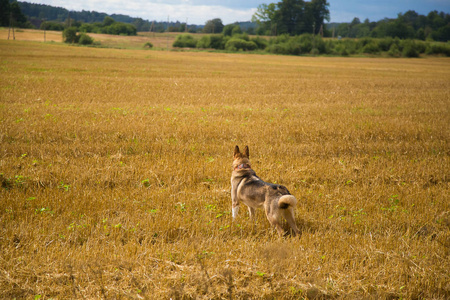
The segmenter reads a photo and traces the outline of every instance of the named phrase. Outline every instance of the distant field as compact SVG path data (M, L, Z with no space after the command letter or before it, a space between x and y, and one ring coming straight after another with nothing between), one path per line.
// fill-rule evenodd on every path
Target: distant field
M450 119L450 58L401 59L300 57L263 55L79 48L58 43L39 43L21 40L5 41L5 30L0 33L0 298L5 299L302 299L324 298L369 299L448 299L450 295L450 197L449 193ZM300 200L295 215L302 234L299 238L278 238L260 210L255 225L243 208L235 223L231 222L230 180L233 146L249 146L253 168L262 179L283 184Z
M95 41L100 42L102 46L106 47L128 49L142 49L147 42L151 42L156 49L171 49L176 36L180 33L156 33L142 32L135 36L123 36L103 34L88 33ZM15 29L15 39L18 41L31 41L44 42L44 30L24 29ZM62 32L56 31L45 31L45 42L63 42ZM0 28L0 40L8 40L8 32L9 34L10 40L13 40L13 33L6 28Z

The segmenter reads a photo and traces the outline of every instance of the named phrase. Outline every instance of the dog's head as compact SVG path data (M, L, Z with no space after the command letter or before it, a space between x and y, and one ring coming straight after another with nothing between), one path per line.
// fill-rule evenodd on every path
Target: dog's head
M251 168L249 160L249 150L248 146L246 146L243 153L241 153L239 148L237 145L234 150L233 170L245 169L249 169Z

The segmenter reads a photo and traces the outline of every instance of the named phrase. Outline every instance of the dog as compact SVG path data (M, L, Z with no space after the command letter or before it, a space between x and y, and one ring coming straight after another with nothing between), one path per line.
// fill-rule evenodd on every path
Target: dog
M249 149L247 145L242 153L237 145L234 150L231 181L232 217L234 221L238 214L240 202L244 203L248 207L250 218L254 218L256 208L264 207L265 212L268 220L276 229L279 235L283 236L285 233L280 224L281 216L284 217L292 230L294 236L300 233L296 225L294 215L294 209L297 203L297 199L291 194L285 186L265 182L259 178L251 167L249 159Z

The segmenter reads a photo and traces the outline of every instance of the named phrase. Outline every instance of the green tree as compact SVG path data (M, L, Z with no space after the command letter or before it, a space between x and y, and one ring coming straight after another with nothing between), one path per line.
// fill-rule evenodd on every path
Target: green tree
M217 18L211 20L208 20L206 23L203 29L203 32L206 33L222 33L224 26L221 19Z
M290 35L294 35L299 34L306 31L306 27L304 15L305 6L305 2L302 0L284 0L278 3L279 11L278 10L279 17L279 21L278 32L281 34L286 33Z
M307 33L314 31L315 34L319 33L320 29L325 26L324 22L325 20L330 21L330 13L328 8L329 4L326 0L313 0L310 2L306 2L305 12L305 16L307 19L306 25L305 23L306 29L305 27Z
M9 26L10 16L10 7L9 0L0 0L0 26L6 27Z
M278 14L277 15L278 9L277 4L273 3L268 4L263 4L259 5L256 12L252 17L252 22L258 23L258 28L257 32L261 35L276 35L276 29L278 18L277 20Z
M76 27L69 27L64 30L63 33L64 42L67 43L78 43L77 29Z
M104 18L103 22L103 26L105 27L113 25L115 22L115 20L111 17L108 16Z
M252 16L252 21L258 23L258 34L266 33L275 34L276 35L281 34L298 35L304 33L318 33L321 29L325 30L324 25L324 21L329 19L329 12L328 8L329 4L326 0L313 0L309 2L305 2L304 0L282 0L276 4L272 3L268 5L262 4L258 7L257 12Z
M225 36L232 36L236 34L242 34L242 31L239 25L235 24L229 24L225 26L224 27L222 33Z
M15 1L11 3L10 2L6 17L7 25L5 26L9 26L10 19L11 17L12 24L13 26L20 27L32 27L30 23L28 22L26 17L22 12L18 2L16 1Z
M84 33L80 33L82 34L79 34L78 43L82 45L88 45L93 44L94 40L88 35Z

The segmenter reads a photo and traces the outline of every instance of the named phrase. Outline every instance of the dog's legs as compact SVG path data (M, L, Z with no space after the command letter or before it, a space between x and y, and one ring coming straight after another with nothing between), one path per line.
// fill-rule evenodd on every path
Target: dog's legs
M232 216L233 220L236 218L239 211L239 203L235 204L234 202L232 205Z
M282 237L284 234L285 233L283 229L276 218L268 218L270 223L275 227L280 237Z
M255 211L257 211L253 208L249 206L248 208L250 219L255 219L255 214L256 216Z
M300 232L296 225L294 215L294 211L292 207L290 207L286 209L282 209L282 212L284 217L292 229L294 233L294 236L300 234Z
M264 209L265 207L266 216L270 224L275 227L280 237L284 235L284 231L278 221L279 217L278 215L274 214L274 212L272 211L270 211L270 207L269 205L265 205Z
M248 205L249 217L252 222L252 233L255 233L256 229L256 210L253 208L249 206Z

